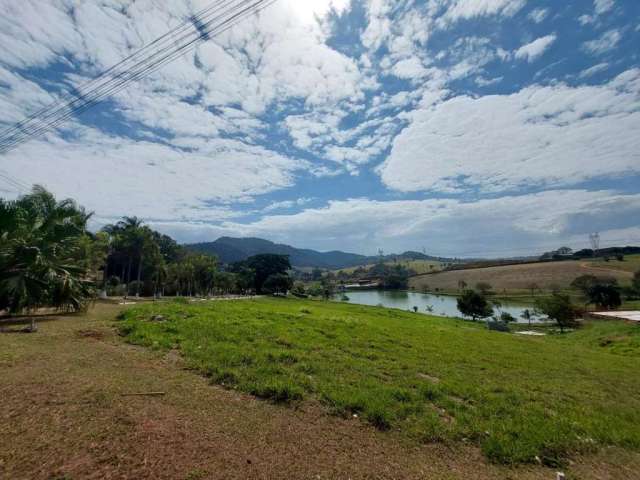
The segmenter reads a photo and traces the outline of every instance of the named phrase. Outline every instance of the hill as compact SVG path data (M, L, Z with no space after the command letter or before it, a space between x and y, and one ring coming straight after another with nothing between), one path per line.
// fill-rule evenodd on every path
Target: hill
M468 268L463 268L430 274L419 275L410 279L410 287L420 291L426 290L453 293L459 291L459 282L464 281L470 288L480 282L487 282L492 285L495 291L499 293L511 293L526 292L536 285L535 290L549 290L553 288L567 289L575 278L581 275L589 274L616 278L620 284L624 285L629 283L637 261L636 256L628 256L622 261L614 260L607 262L600 260L581 261L577 260L554 261L496 266Z
M188 249L199 252L216 255L224 263L232 263L244 260L254 255L263 254L270 254L289 255L292 266L301 268L308 267L315 267L329 269L339 269L372 264L379 260L379 256L369 256L339 251L320 252L312 249L301 249L283 244L278 244L261 238L242 238L222 237L213 242L185 245ZM451 260L432 257L418 252L408 251L398 255L387 255L383 257L385 261L391 261L395 259L446 261Z
M214 254L224 263L231 263L241 261L258 254L271 254L288 255L293 266L298 267L341 268L355 266L370 263L367 256L338 251L322 252L309 249L300 249L284 244L279 244L259 238L240 238L222 237L213 242L187 245L189 249L203 253Z

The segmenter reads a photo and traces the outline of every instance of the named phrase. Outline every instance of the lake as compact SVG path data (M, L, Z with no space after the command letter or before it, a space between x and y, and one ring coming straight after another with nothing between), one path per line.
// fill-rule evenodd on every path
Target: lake
M413 307L417 306L420 313L440 316L453 317L462 317L457 308L457 298L453 296L438 295L404 291L362 290L360 291L347 291L346 294L349 299L348 303L375 306L381 305L385 307L413 311ZM500 311L508 312L516 318L519 323L528 323L519 317L526 308L533 309L531 307L510 303L501 302L502 304ZM333 299L339 301L343 294L337 294ZM432 311L428 311L428 307L433 307ZM534 322L538 319L533 319Z

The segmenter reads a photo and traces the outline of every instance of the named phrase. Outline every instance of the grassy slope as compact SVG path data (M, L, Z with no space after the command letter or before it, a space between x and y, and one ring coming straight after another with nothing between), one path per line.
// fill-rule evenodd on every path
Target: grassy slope
M608 262L606 262L602 259L593 260L588 262L589 265L594 267L608 269L619 270L633 273L640 270L640 255L626 255L623 261L619 261L615 259L612 259Z
M87 314L65 314L40 320L36 334L0 334L0 400L0 480L106 479L117 480L212 480L305 479L309 478L366 480L429 479L464 480L544 480L554 477L554 471L537 465L509 467L487 463L477 448L469 444L456 444L455 449L439 443L418 445L393 432L378 432L355 419L332 416L316 403L304 402L296 410L257 400L248 395L209 385L203 378L186 370L179 354L129 346L114 331L114 318L125 307L98 302ZM632 478L626 472L640 472L640 454L617 448L580 458L566 470L569 477L590 480L606 478ZM126 392L166 392L161 396L123 396Z
M217 383L278 401L317 398L338 414L357 414L381 429L392 428L420 441L468 440L480 445L489 459L505 463L530 462L537 456L549 464L600 445L616 445L637 450L640 446L640 326L614 322L593 323L573 334L533 338L489 332L479 325L385 309L309 301L266 299L262 300L187 305L178 303L147 305L128 310L120 327L129 341L159 349L180 348L188 365L210 376ZM165 321L151 323L150 318L159 313L166 317Z
M410 286L418 291L423 290L427 285L432 292L437 288L443 292L454 293L459 290L458 282L463 279L471 288L479 282L490 282L497 294L517 294L526 295L529 291L529 285L535 283L541 290L549 290L553 287L568 289L572 281L578 276L587 274L616 277L621 285L629 284L636 265L636 259L631 256L623 262L613 261L607 262L575 261L550 262L448 271L410 278Z
M390 266L398 265L399 264L414 271L418 274L429 273L427 272L438 271L442 268L442 263L437 261L429 260L400 260L397 262L389 261L384 263ZM334 270L336 274L341 271L351 274L359 268L369 269L374 267L374 263L360 267L353 267Z

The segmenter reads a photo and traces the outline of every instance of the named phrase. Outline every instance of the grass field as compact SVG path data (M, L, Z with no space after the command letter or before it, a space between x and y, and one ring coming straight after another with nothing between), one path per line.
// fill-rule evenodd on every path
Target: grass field
M382 430L392 430L418 442L470 442L479 446L492 462L513 464L541 459L546 465L559 465L570 457L610 445L637 451L640 447L640 326L616 322L596 322L570 334L534 338L491 332L479 324L369 307L298 300L266 299L250 301L201 304L148 304L126 311L119 327L128 341L163 351L179 348L188 366L205 374L215 383L277 402L319 401L332 412L342 416L356 415ZM156 315L163 315L159 322L151 319Z
M548 262L448 271L410 278L410 287L418 291L422 291L427 287L432 291L438 289L443 292L452 293L459 291L458 281L464 280L470 288L480 282L489 282L497 294L528 294L530 285L535 284L539 289L548 291L552 288L568 289L572 281L578 276L588 274L615 277L622 286L630 283L638 259L629 256L625 262L575 261Z
M431 260L400 260L396 262L385 262L386 265L393 266L399 264L414 271L418 274L422 274L435 271L438 271L442 269L442 263ZM350 275L359 268L369 269L373 267L374 263L369 265L365 265L361 267L351 267L333 271L336 274L341 271Z
M640 271L640 255L628 255L624 257L623 261L619 261L614 258L611 259L607 262L602 259L592 260L587 262L589 266L602 269L608 270L612 269L635 273L634 272Z

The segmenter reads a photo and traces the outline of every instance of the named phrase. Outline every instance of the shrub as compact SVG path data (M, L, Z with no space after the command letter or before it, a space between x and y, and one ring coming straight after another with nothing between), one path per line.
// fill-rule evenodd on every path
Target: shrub
M482 293L471 290L466 290L463 294L457 301L457 309L465 316L471 317L474 321L480 318L487 318L493 314L493 308L491 307Z
M622 304L619 289L613 285L607 285L597 284L590 288L587 295L590 303L597 305L599 307L607 309L613 309L618 307Z
M516 321L515 317L509 313L507 312L502 312L500 315L500 321L504 322L506 324L511 323Z
M491 284L487 282L478 282L475 287L477 291L486 296L492 294L492 290L493 288Z
M570 296L558 293L553 293L551 297L539 299L536 302L536 308L541 312L546 315L552 320L556 321L562 332L564 332L564 328L573 325L577 316L579 315L579 310L573 305Z

